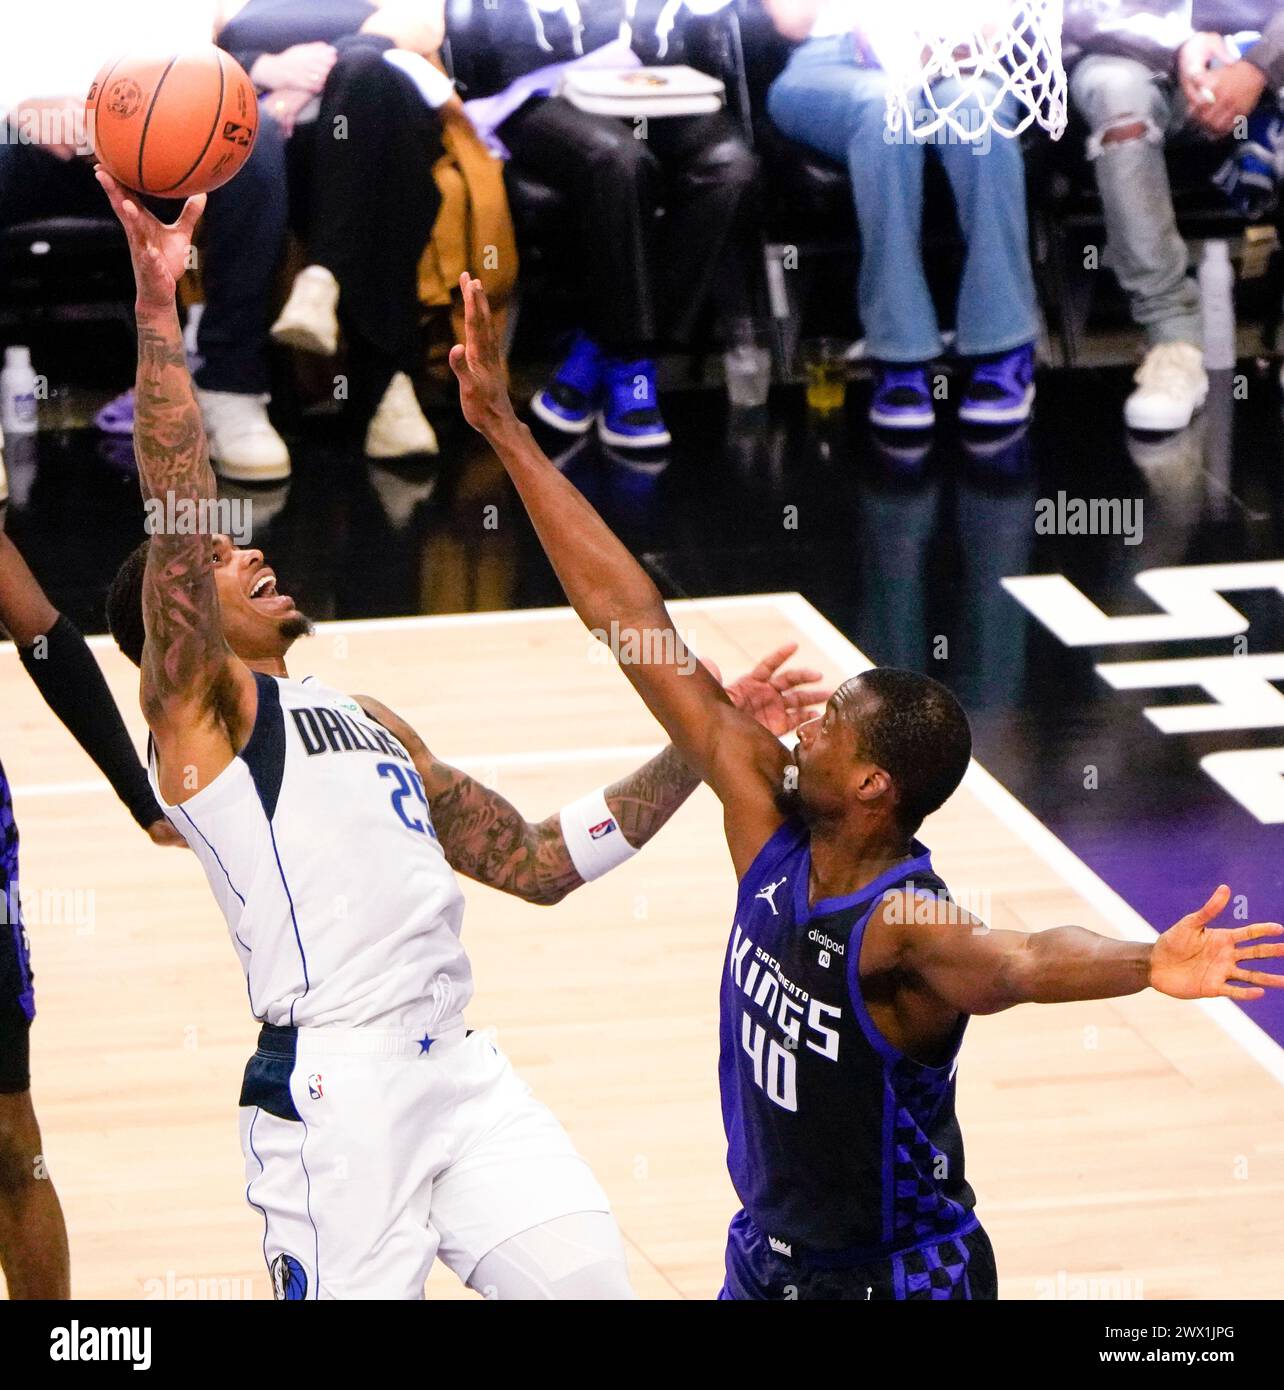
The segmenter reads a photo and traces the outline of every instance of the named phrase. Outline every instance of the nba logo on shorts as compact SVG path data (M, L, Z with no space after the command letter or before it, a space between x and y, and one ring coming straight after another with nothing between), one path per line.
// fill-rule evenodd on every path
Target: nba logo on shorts
M322 1077L320 1073L313 1073L308 1078L309 1096L314 1100L323 1098Z
M608 819L593 826L589 827L588 833L591 840L599 840L616 829L616 824L614 819Z

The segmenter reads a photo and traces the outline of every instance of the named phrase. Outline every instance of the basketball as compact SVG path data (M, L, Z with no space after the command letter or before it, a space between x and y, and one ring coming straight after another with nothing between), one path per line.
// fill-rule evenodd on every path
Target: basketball
M175 199L214 190L232 178L250 155L258 130L257 98L252 82L236 60L211 44L173 55L121 57L103 66L94 81L86 98L86 115L97 158L119 183L138 192Z

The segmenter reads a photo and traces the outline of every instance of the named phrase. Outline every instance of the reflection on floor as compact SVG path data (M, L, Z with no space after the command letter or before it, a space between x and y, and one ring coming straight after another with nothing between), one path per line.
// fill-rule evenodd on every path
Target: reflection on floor
M1283 917L1278 822L1284 822L1284 699L1271 683L1284 677L1284 575L1280 487L1283 438L1278 390L1262 364L1218 375L1208 407L1187 432L1159 438L1126 437L1120 418L1126 371L1045 372L1033 425L975 436L947 424L932 437L879 439L861 424L867 387L853 385L846 415L809 416L798 388L781 388L765 411L731 415L720 391L678 392L665 401L674 447L632 457L602 448L594 437L544 439L547 449L644 562L668 596L799 590L876 661L926 670L953 686L973 716L979 760L1154 925L1165 925L1227 880L1245 920ZM450 411L435 418L443 453L431 471L382 468L342 456L326 418L308 419L293 444L296 477L282 488L232 494L253 501L254 535L291 593L318 619L559 604L562 596L496 460ZM115 565L141 534L141 514L128 448L76 430L41 435L33 450L9 441L10 527L57 603L88 631L100 629L102 596ZM1247 1009L1284 1040L1284 999ZM1138 574L1173 570L1143 593ZM1002 581L1059 574L1051 587ZM1143 627L1107 619L1157 614Z

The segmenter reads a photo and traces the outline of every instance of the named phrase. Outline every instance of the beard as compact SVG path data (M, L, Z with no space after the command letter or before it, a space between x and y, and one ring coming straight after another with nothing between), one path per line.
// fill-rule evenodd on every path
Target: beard
M278 628L279 636L289 644L302 637L311 636L314 630L314 623L310 618L300 612L280 621Z
M798 770L795 765L793 769L795 775L792 786L776 788L773 799L776 809L786 819L797 819L807 823L809 818L799 785Z

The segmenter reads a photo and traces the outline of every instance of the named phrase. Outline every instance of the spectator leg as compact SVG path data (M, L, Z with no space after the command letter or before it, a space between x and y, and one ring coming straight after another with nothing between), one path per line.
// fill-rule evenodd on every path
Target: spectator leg
M859 305L869 356L884 362L929 362L941 349L939 327L922 260L924 146L912 140L887 138L886 111L887 77L879 70L856 66L848 40L817 39L801 45L770 89L767 107L774 122L789 137L848 164L863 247L858 290Z
M432 170L442 152L441 123L409 79L373 51L355 51L342 56L330 71L317 120L291 139L300 143L308 262L329 268L340 285L339 315L349 342L349 416L361 428L374 412L396 370L415 376L420 364L420 317L418 267L442 201Z
M961 356L978 357L1002 353L1035 341L1039 334L1038 304L1031 265L1024 161L1019 142L988 134L972 142L960 141L942 130L935 146L949 179L967 252L959 291L956 350ZM941 105L951 104L959 97L957 80L944 79L937 84L936 95ZM980 105L975 106L973 120L980 120Z
M584 284L590 315L584 327L608 354L628 358L645 354L658 339L661 329L655 274L657 258L655 227L662 186L661 169L647 139L635 138L634 123L583 112L558 97L529 102L505 122L498 133L515 160L556 188L567 190L575 204Z
M650 142L668 176L669 191L663 225L658 275L662 322L666 337L679 344L688 342L711 297L725 316L751 316L755 310L754 289L760 278L756 263L758 247L757 161L730 115L725 112L651 122Z
M0 225L11 226L30 220L58 216L111 217L111 210L87 163L77 159L62 161L38 146L5 140L8 130L5 122L0 119Z
M235 179L209 195L200 262L205 303L197 336L202 365L195 375L196 385L205 390L258 395L268 391L268 313L283 251L288 211L285 145L279 126L263 111L253 153Z
M1180 106L1171 86L1154 78L1143 65L1130 59L1096 54L1084 58L1071 73L1071 96L1091 130L1088 147L1105 216L1109 263L1130 298L1134 320L1144 329L1151 344L1176 341L1202 344L1202 328L1198 289L1190 275L1188 251L1179 231L1163 151L1164 138L1181 120Z

